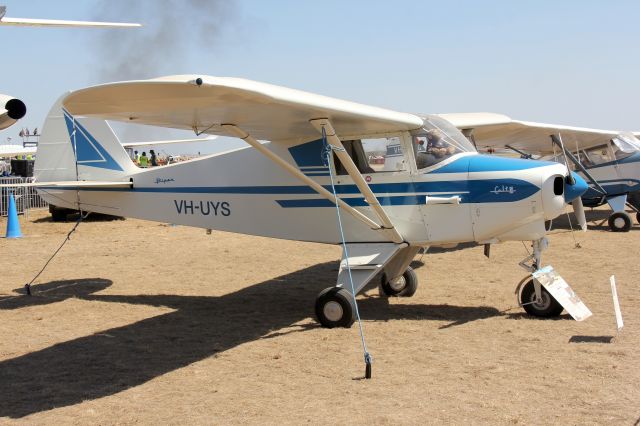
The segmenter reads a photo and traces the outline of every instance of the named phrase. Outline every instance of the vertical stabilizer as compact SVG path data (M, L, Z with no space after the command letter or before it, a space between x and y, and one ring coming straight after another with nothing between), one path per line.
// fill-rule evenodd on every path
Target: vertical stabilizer
M129 176L137 172L137 168L132 162L108 123L104 120L82 117L75 117L69 114L62 106L63 95L53 106L45 122L37 151L37 157L35 167L35 176L38 181L63 181L86 180L111 181L128 180Z

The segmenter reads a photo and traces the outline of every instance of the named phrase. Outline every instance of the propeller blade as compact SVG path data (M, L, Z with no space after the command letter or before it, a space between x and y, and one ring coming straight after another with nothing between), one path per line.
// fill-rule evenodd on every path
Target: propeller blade
M572 201L572 205L574 210L574 214L577 220L579 225L583 231L587 231L587 225L584 207L582 201L581 197L577 197Z

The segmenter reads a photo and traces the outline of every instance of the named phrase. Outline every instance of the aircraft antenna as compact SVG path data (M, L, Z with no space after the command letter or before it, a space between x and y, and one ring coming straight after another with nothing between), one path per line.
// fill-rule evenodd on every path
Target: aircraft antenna
M325 160L329 169L332 190L335 198L335 203L339 230L344 251L344 256L348 273L351 289L351 293L355 309L355 314L358 324L361 341L362 345L365 364L365 379L370 379L372 372L372 357L368 351L365 338L356 298L356 293L349 262L348 246L347 246L344 234L337 194L334 181L334 167L332 166L331 157L332 153L335 148L327 143L326 129L322 125L322 139L324 148Z

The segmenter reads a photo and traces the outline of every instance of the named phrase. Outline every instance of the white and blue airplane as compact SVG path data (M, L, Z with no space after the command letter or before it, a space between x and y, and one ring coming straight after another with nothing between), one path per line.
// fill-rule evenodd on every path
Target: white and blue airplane
M627 207L636 212L636 219L640 224L640 147L639 132L626 132L585 128L514 120L505 115L492 113L452 113L454 114L438 114L452 123L467 135L479 150L502 152L509 150L528 158L534 157L551 160L567 164L590 183L590 189L582 195L583 206L592 207L608 204L612 211L608 220L609 228L615 232L626 232L631 229L632 219L625 209Z
M343 253L336 285L323 290L316 299L315 314L323 327L351 326L354 321L354 296L377 276L382 276L379 288L385 296L412 296L417 288L417 277L409 264L421 248L471 242L487 245L512 240L532 241L531 272L541 268L541 253L547 246L545 222L564 213L566 205L579 197L589 188L583 179L559 163L481 155L457 128L440 116L407 114L239 78L181 75L147 80L112 83L86 88L63 95L52 108L43 127L35 167L38 191L50 203L66 208L267 237L342 245ZM239 137L251 146L161 167L139 169L130 159L106 120L190 130L196 133ZM528 313L543 317L560 315L563 308L547 291L529 280L519 287L519 300ZM392 170L368 159L388 155L397 156ZM336 213L342 212L342 227L337 226ZM425 143L434 151L427 155Z

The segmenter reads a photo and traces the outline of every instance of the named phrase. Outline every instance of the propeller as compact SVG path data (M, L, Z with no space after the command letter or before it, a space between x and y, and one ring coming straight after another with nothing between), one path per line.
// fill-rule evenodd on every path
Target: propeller
M576 197L571 203L573 207L575 216L582 231L587 231L587 225L584 207L582 201L582 197Z
M577 221L580 227L583 231L587 231L587 225L584 207L582 201L581 196L576 196L571 202L574 212ZM567 170L567 176L565 180L567 186L575 186L578 180L582 179L576 179L576 175L571 171L567 157L566 150L563 143L562 138L559 132L557 139L561 148ZM552 135L552 138L555 138L555 135Z

